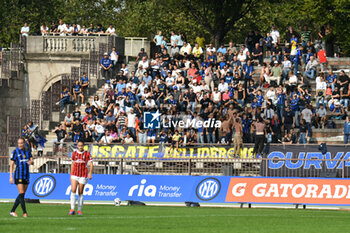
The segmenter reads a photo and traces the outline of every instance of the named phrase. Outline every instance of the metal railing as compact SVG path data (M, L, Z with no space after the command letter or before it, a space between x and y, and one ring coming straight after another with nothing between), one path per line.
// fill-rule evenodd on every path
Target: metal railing
M93 158L94 174L122 174L145 175L192 175L223 176L262 177L315 177L350 178L350 167L347 166L349 162L348 160L325 159L319 160L316 162L322 164L321 168L312 167L307 167L311 164L315 164L315 159L309 159L299 160L303 165L298 168L291 168L285 165L275 169L273 165L280 163L293 162L294 159L290 160L286 159L269 159L265 158L257 159L242 159L238 158L228 159L142 159L120 158ZM46 156L44 157L34 156L34 165L29 169L33 173L69 173L71 165L71 158L67 156ZM2 156L0 159L0 172L9 172L9 157ZM325 163L333 163L338 165L333 168L327 168Z

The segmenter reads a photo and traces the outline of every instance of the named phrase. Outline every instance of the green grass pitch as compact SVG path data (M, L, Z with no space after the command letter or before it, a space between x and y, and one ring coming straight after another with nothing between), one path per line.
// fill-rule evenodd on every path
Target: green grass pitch
M218 232L245 232L267 232L265 233L281 232L285 233L290 232L305 232L309 233L316 232L350 232L350 212L346 211L328 210L276 209L254 208L251 209L202 207L198 208L178 207L133 206L123 206L117 207L110 205L84 205L83 210L84 216L68 216L69 205L47 204L27 204L28 218L23 218L20 206L17 210L18 218L9 217L9 211L12 206L12 203L2 203L0 206L0 232L9 233L13 232L38 233L55 233L70 232L93 233L111 233L116 232L139 233L174 232L178 233L191 232L199 232L203 233Z

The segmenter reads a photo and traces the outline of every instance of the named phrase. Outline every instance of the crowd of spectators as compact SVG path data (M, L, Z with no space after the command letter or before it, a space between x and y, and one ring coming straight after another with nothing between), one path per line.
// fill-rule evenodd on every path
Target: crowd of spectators
M58 24L53 21L50 26L44 23L40 26L40 31L39 29L34 32L34 34L39 35L45 36L49 35L70 36L77 36L100 35L112 35L117 36L116 31L112 24L105 28L99 23L96 27L93 23L87 26L85 25L80 25L76 23L64 23L63 20L59 20ZM30 32L30 28L26 21L21 29L21 36L28 36Z
M181 145L189 145L195 143L212 143L229 144L256 143L255 152L262 153L261 143L308 143L312 134L312 129L330 127L334 126L331 121L335 119L346 119L346 109L349 105L349 78L343 70L336 74L327 65L327 58L322 43L315 43L308 28L304 27L299 35L290 27L285 38L281 38L276 28L272 27L271 31L264 37L257 31L248 34L245 45L237 47L231 42L226 47L222 44L218 49L212 44L205 48L203 36L199 35L194 43L190 44L182 33L171 33L169 42L160 30L153 39L157 51L151 58L142 48L137 57L134 70L130 72L124 63L116 75L112 75L118 59L118 53L114 50L104 56L100 61L102 78L106 80L102 97L97 95L91 103L86 103L84 112L79 112L79 107L72 113L67 113L63 130L69 129L72 133L72 141L82 140L89 142L95 141L99 143L157 143L175 142ZM144 128L143 112L155 112L160 111L165 122L171 122L186 118L198 121L221 120L221 127L177 128L171 124L158 130ZM76 83L72 95L67 88L62 94L61 104L63 109L66 103L82 95L82 81ZM83 95L81 99L84 104Z

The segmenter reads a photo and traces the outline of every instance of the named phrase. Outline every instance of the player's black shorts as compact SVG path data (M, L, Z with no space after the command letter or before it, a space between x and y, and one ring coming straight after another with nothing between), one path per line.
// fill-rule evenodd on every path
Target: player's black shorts
M29 184L29 179L15 179L15 184Z

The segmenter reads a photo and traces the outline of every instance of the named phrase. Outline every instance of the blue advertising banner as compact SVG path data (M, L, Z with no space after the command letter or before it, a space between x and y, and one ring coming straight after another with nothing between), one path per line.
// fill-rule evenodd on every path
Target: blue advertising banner
M116 197L123 201L129 200L155 202L184 202L188 201L199 202L208 201L221 203L225 202L226 191L230 181L229 177L184 176L170 176L148 175L101 175L95 174L85 187L84 194L86 200L113 201ZM26 198L39 199L64 200L69 199L71 191L70 178L70 174L31 174L29 187L26 194ZM0 198L14 198L18 195L16 186L9 183L9 177L8 173L0 173L0 182L2 186L0 193Z
M219 176L215 177L203 176L173 176L151 175L100 175L96 174L85 187L84 194L86 200L109 201L113 201L116 197L123 201L129 200L151 202L188 202L235 203L281 203L285 204L290 203L332 205L350 205L350 190L349 179L296 178L278 177L239 177ZM34 199L68 200L70 197L71 191L69 174L31 174L30 181L26 197ZM2 187L0 193L0 199L14 199L18 193L15 185L9 184L9 177L8 173L0 173L0 183Z

